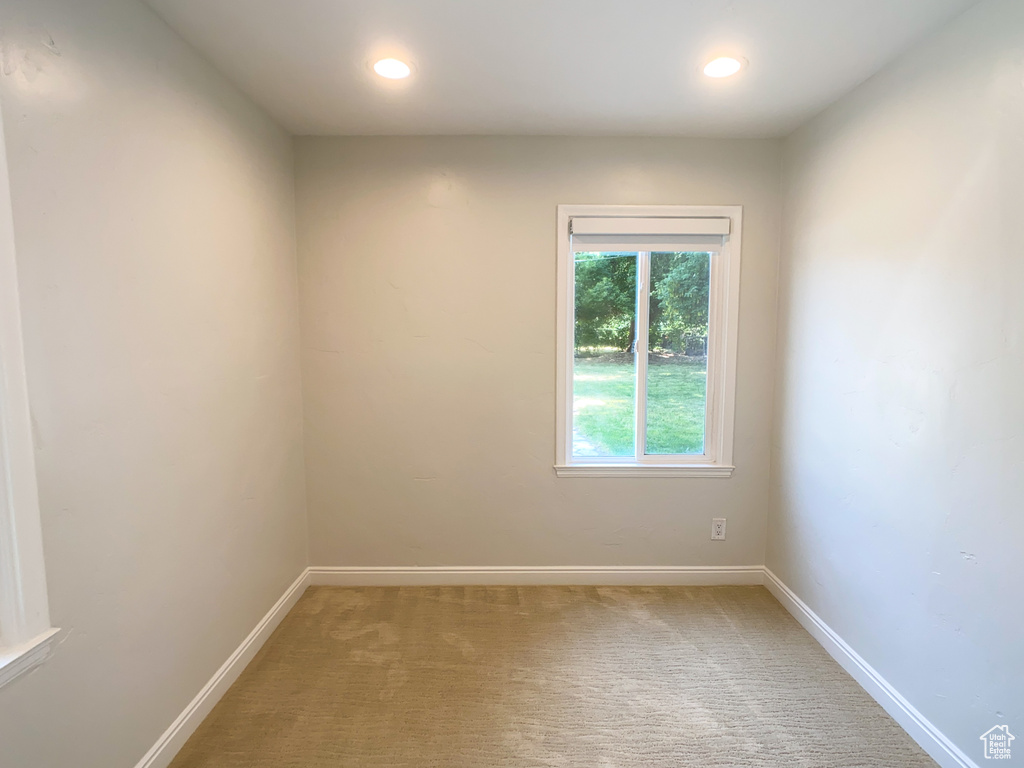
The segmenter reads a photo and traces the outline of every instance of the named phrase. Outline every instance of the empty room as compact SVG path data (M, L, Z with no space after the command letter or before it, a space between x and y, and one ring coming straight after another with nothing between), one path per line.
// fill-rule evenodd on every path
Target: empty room
M976 768L1024 763L1024 1L996 0L0 0L0 768Z

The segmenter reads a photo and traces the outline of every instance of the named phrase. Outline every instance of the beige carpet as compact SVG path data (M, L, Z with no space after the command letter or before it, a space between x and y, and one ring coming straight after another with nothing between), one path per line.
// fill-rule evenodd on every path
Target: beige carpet
M563 766L569 768L739 768L747 766L935 766L932 761L762 587L646 588L544 587L344 588L311 587L174 761L171 768L467 768Z

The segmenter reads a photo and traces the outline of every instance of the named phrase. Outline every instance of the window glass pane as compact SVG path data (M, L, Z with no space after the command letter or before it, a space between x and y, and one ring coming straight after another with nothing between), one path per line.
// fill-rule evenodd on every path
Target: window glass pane
M635 457L635 385L636 379L635 346L638 254L619 252L590 252L575 254L575 322L573 378L573 427L572 456L577 457Z
M707 253L652 252L650 261L651 283L649 314L646 431L646 453L652 455L681 454L702 455L705 449L708 320L711 254Z

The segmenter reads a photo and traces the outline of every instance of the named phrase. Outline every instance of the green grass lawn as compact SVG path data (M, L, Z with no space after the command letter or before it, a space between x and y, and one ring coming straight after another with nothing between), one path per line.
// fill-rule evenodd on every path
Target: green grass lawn
M600 357L576 359L574 376L574 455L629 457L634 455L634 365L626 355L605 355ZM648 413L647 454L698 454L703 453L705 411L706 365L703 361L671 359L665 360L655 356L648 365Z

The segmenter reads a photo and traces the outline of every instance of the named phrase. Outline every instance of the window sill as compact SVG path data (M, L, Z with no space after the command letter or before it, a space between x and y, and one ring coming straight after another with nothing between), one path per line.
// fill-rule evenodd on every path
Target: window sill
M556 465L555 470L558 477L727 477L731 476L736 467L706 464L676 465L667 465L628 463L630 464L590 464Z
M60 630L56 628L51 628L28 642L15 646L0 646L0 688L42 663L49 655L52 642Z

